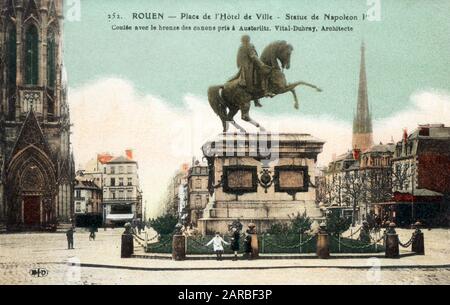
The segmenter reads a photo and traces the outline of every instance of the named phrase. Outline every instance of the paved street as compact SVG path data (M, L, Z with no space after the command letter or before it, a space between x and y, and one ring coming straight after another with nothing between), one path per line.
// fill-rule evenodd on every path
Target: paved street
M314 259L290 259L243 261L188 261L176 262L168 260L132 259L120 259L120 236L122 229L110 230L99 230L96 241L88 241L88 232L78 230L75 234L75 250L67 250L65 234L56 233L8 234L0 234L0 284L187 284L347 284L450 284L450 230L437 230L425 231L426 256L404 257L400 259L337 259L322 260ZM31 276L30 269L42 268L48 271L48 275L41 277ZM408 241L412 230L399 230L400 238L403 242ZM68 260L75 265L67 265Z

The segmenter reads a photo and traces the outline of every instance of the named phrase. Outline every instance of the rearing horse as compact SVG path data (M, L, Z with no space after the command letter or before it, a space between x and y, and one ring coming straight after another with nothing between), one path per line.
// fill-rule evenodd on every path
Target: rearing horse
M208 98L210 105L214 111L220 118L222 122L224 132L228 131L228 121L241 131L246 132L243 128L234 121L234 117L240 109L242 120L246 121L263 130L265 129L250 117L249 112L252 100L265 97L260 89L252 93L247 92L244 87L240 86L238 78L234 78L223 85L213 86L208 89ZM293 47L284 41L277 41L268 45L263 51L260 58L263 63L271 68L268 78L268 90L276 95L283 94L290 91L294 97L294 105L295 109L299 108L298 99L295 90L298 85L304 85L315 89L321 93L321 89L314 85L301 81L299 81L288 85L282 69L290 69L290 60ZM278 61L282 64L280 68Z

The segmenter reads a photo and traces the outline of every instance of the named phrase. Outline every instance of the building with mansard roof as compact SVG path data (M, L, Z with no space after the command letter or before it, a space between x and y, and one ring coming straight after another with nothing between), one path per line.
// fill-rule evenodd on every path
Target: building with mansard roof
M442 124L422 124L410 134L404 129L403 139L396 144L392 160L392 185L393 195L391 200L375 203L374 207L377 214L384 219L395 222L398 226L408 226L417 221L421 222L428 226L450 226L450 128Z
M66 77L62 58L63 10L63 1L49 0L1 0L0 5L0 46L2 56L0 64L0 220L9 229L54 229L58 224L69 223L73 216L73 192L74 170L73 158L70 148L70 123L67 99Z

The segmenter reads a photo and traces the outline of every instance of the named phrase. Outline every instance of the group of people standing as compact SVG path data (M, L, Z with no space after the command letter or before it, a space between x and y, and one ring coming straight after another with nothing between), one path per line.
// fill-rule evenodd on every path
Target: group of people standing
M231 238L230 242L225 241L221 236L219 232L216 232L215 235L206 245L207 246L213 245L213 249L217 257L217 260L222 260L222 256L224 252L224 245L229 245L234 254L233 260L235 261L238 260L238 253L240 249L241 231L243 225L231 225ZM250 224L244 235L244 257L248 259L253 259L254 253L252 243L257 245L255 231L255 226L252 224Z

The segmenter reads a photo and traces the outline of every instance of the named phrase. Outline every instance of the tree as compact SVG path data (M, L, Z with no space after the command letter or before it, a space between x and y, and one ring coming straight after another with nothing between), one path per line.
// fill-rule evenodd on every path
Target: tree
M341 216L340 212L341 211L338 210L334 211L330 211L327 215L326 220L327 230L329 234L336 236L338 236L344 232L348 230L352 222L352 219L345 217Z
M267 233L275 235L286 234L288 234L290 230L289 225L290 224L285 223L278 222L271 224L270 228L267 231Z
M368 198L370 202L383 202L389 200L392 196L392 172L391 168L372 168L372 169L366 169L367 177Z
M178 221L176 216L169 214L165 214L165 215L157 217L156 219L151 219L149 222L150 225L158 234L163 235L172 234Z
M293 217L290 217L291 221L291 231L294 233L300 233L302 234L311 228L312 220L307 216L306 211L301 214L299 212L297 215L293 215Z
M343 190L345 201L349 203L352 207L352 226L355 226L356 222L356 210L359 203L367 199L367 175L365 171L357 170L346 170L343 177Z
M392 198L392 172L391 168L387 167L385 168L369 168L365 169L367 179L366 186L366 193L367 191L366 200L366 218L369 216L367 204L372 203L386 202Z
M391 172L392 174L392 186L394 190L394 191L399 190L407 190L409 187L410 182L411 178L414 174L414 167L409 161L408 163L404 162L400 163L401 162L398 163L393 165L393 168Z
M290 222L288 223L277 222L271 225L271 226L267 231L267 233L272 234L302 234L309 230L310 230L312 222L310 218L306 214L306 212L300 213L288 215Z
M319 188L317 200L318 202L322 202L327 204L331 204L333 203L334 195L334 191L335 187L333 183L334 178L335 174L331 177L331 181L325 177L321 177L318 184L318 188Z
M343 193L344 195L343 189L344 187L342 175L341 173L334 173L332 177L332 183L331 187L332 191L332 195L331 200L335 200L338 205L342 207L343 201Z

